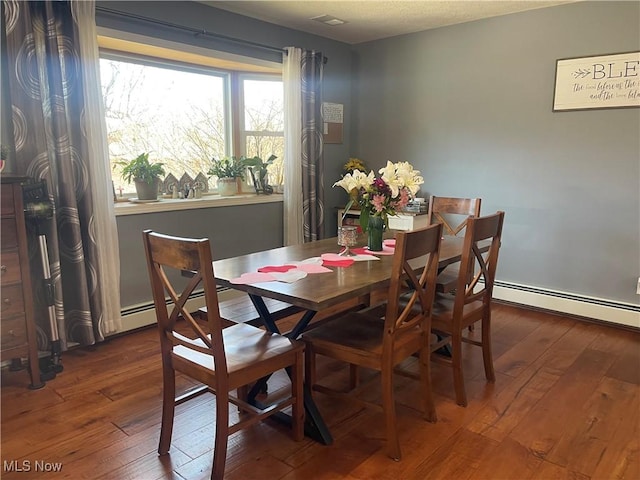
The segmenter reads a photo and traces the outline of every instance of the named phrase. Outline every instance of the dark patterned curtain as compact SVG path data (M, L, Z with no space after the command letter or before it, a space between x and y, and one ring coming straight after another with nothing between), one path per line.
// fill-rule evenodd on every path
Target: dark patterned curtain
M12 112L13 139L2 139L11 143L10 148L15 154L11 168L14 173L26 175L35 180L45 180L50 198L54 204L54 219L40 224L41 233L46 233L55 295L55 314L62 350L71 342L87 345L103 340L109 326L105 327L96 237L99 233L93 213L96 201L90 190L92 169L88 162L104 161L104 158L90 158L84 106L82 59L78 46L78 30L72 15L72 4L66 1L26 2L2 1L2 28L6 35L6 61L10 67L7 80ZM42 277L36 238L30 246L36 302L36 316L39 349L48 350L51 332L44 288L36 280Z
M314 51L303 51L301 59L302 105L302 180L304 241L308 242L324 238L324 191L323 174L324 170L323 149L322 89L324 58L322 53Z

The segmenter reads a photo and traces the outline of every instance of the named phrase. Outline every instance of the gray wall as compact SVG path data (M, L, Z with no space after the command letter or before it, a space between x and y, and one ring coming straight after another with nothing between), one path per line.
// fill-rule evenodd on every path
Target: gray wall
M250 253L256 251L283 246L282 202L242 206L222 207L120 216L117 219L121 266L121 303L124 308L134 305L151 301L151 293L142 238L142 230L149 229L168 234L200 238L207 237L211 240L213 258L218 259Z
M586 2L531 11L362 44L355 48L357 78L354 84L355 123L352 140L353 151L371 164L382 165L387 159L410 161L423 172L426 182L421 194L429 195L482 197L482 213L506 210L503 246L498 271L498 280L638 305L635 287L640 271L640 109L628 109L552 112L556 59L640 50L640 2Z
M335 209L346 202L341 189L331 189L349 156L359 156L376 168L388 160L408 160L423 171L426 181L422 194L483 197L483 213L503 209L507 214L498 278L502 281L636 304L635 284L640 271L640 109L551 112L556 59L640 50L639 2L586 2L525 12L350 47L340 43L189 2L97 2L100 6L280 47L292 45L323 51L329 60L325 68L324 101L345 104L344 144L325 145L325 224L328 235L336 229ZM225 256L282 244L282 214L280 208L270 205L228 209L237 218L251 219L231 240L213 227L228 217L224 208L118 218L122 256L122 293L124 306L150 299L142 259L140 233L144 227L215 237L214 255ZM272 59L272 53L249 51L168 29L153 27L98 12L98 25ZM266 213L255 213L256 208L268 208Z

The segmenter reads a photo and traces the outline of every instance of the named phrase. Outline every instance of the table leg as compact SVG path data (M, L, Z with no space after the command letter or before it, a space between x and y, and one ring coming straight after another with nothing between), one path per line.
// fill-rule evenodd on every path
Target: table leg
M264 300L260 296L249 294L249 297L257 311L265 326L268 331L275 333L280 334L280 332L268 309L265 304Z
M310 390L305 384L304 393L305 419L305 435L323 444L328 445L333 444L333 438L313 399ZM271 332L280 334L279 330L263 300L260 296L249 294L250 298L261 318L267 330ZM304 330L312 319L316 312L312 311L307 311L290 332L284 335L290 338L297 338ZM251 390L249 394L249 403L256 403L255 397L260 391L266 389L267 376L256 383ZM289 415L280 412L273 415L273 417L288 424L292 423ZM287 369L287 373L290 377L290 369Z

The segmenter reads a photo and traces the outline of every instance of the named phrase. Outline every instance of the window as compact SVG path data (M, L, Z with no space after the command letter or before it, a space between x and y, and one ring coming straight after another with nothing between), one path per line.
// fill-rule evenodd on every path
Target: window
M241 110L242 120L241 137L242 153L248 157L258 156L265 162L272 154L277 156L276 160L268 167L269 175L269 184L274 185L282 185L284 181L284 170L283 166L284 154L284 122L283 85L280 78L259 78L243 76L241 78L243 104Z
M265 162L273 153L278 159L269 167L270 183L283 184L284 118L282 82L280 75L261 73L249 73L194 64L127 52L101 51L100 60L101 79L106 118L109 152L115 189L126 197L134 192L134 187L122 179L118 162L132 159L144 152L149 152L151 161L164 163L167 176L170 172L179 181L184 173L195 179L200 172L206 176L212 158L228 156L260 156ZM209 192L217 189L217 179L213 177L208 180ZM251 189L251 179L247 174L247 190Z

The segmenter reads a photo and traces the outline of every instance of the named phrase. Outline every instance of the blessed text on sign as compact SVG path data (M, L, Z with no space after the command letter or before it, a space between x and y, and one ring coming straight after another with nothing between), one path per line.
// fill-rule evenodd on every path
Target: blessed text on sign
M557 60L556 69L555 90L553 111L611 108L640 107L640 52L631 52L618 54Z

